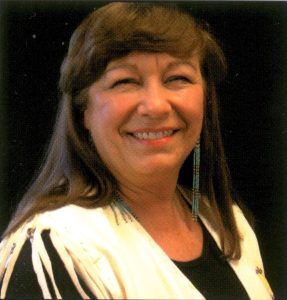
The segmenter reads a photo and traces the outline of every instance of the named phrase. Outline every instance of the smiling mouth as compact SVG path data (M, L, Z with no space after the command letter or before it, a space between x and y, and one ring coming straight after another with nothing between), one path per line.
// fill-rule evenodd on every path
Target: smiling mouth
M164 131L150 132L139 132L131 133L132 136L137 139L142 140L158 140L172 136L177 130L162 130Z

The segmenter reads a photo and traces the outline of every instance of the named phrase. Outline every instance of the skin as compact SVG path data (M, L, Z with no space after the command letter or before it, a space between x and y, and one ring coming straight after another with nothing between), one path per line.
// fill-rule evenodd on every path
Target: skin
M171 258L183 261L193 259L200 256L202 248L202 232L199 223L193 222L188 208L176 190L177 180L181 166L194 147L202 129L204 102L204 82L200 70L199 60L197 55L185 60L177 58L165 53L151 53L133 52L126 57L110 62L101 78L91 85L88 92L88 101L86 110L84 114L84 125L90 132L99 154L104 162L118 181L122 196L137 216L140 222L145 229Z

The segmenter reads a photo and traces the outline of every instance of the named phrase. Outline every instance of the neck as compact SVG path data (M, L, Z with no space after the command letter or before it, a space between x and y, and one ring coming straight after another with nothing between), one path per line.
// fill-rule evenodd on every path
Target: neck
M154 222L155 220L163 225L169 223L174 222L178 219L182 219L184 212L184 204L177 190L177 185L175 180L173 183L167 184L159 184L154 186L148 185L140 186L132 185L134 186L122 185L120 187L120 194L122 198L127 204L140 221L141 223L145 223Z
M183 198L182 194L177 188L177 180L164 182L157 182L157 185L120 185L119 195L124 206L128 206L129 210L152 238L165 252L168 256L174 259L186 261L199 257L202 251L202 233L200 225L193 220L190 209Z
M125 179L119 182L120 192L121 194L127 202L143 204L146 203L150 205L154 205L163 204L163 203L173 201L176 190L177 182L178 178L178 174L168 174L168 176L164 176L153 178L152 176L142 177L138 180L133 179L129 180Z

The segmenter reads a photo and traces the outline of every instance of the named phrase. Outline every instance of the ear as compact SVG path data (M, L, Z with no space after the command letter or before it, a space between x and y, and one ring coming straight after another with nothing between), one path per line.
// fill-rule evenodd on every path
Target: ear
M86 110L85 108L83 121L84 123L84 127L88 130L90 130L90 117L91 117L89 112L87 108Z

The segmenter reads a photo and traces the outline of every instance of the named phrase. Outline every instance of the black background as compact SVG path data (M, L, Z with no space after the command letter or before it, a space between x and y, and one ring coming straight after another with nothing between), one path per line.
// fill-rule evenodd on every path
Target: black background
M228 76L219 89L223 135L230 168L234 183L239 193L256 218L256 230L261 248L267 276L278 299L287 299L287 250L287 185L285 174L287 170L286 156L287 150L287 82L287 2L212 2L202 1L181 3L195 16L206 21L219 41L227 57L229 68ZM68 46L70 35L84 17L104 2L94 1L0 1L1 38L0 107L0 191L1 195L0 214L0 231L3 231L15 207L40 164L42 155L52 131L58 100L57 82L59 77L59 68Z

